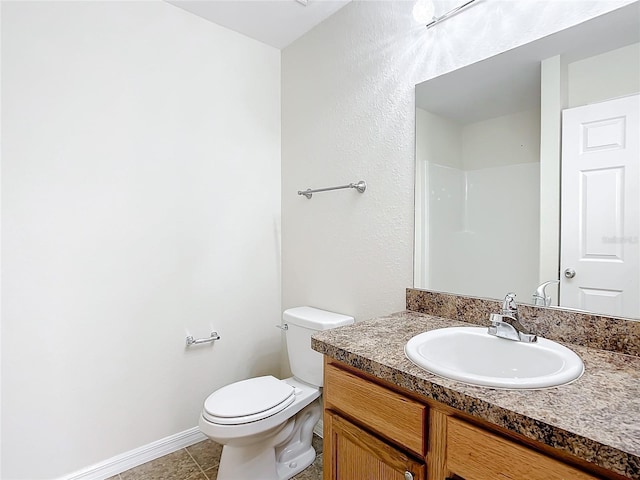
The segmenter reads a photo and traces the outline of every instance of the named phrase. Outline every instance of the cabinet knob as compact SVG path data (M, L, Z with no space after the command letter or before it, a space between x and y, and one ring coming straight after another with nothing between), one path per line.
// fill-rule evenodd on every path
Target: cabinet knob
M412 473L408 471L405 471L404 476L405 480L414 480L414 477Z

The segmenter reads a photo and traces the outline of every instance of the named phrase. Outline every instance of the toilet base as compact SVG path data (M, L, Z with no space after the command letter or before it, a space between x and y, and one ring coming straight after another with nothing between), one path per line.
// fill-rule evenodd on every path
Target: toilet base
M224 445L217 476L217 480L231 480L252 479L279 480L275 460L275 452L273 447L266 446L262 444L256 444L247 446L238 446Z
M309 466L315 459L316 453L311 444L313 433L313 428L321 416L322 410L319 400L315 400L304 408L292 418L283 424L281 429L267 442L261 441L247 445L224 445L218 471L217 480L288 480Z
M301 454L295 459L287 463L277 463L277 467L278 480L286 480L290 479L305 469L313 463L316 457L316 453L313 447L309 447L305 452Z

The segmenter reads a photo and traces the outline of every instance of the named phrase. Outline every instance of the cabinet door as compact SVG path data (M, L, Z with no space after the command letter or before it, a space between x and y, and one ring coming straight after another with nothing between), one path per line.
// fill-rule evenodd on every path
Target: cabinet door
M324 421L324 480L425 480L425 467L424 463L413 460L404 453L358 427L341 417L326 411Z

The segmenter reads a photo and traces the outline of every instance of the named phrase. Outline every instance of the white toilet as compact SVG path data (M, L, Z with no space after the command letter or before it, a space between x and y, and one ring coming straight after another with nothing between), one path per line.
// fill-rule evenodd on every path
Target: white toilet
M307 307L297 307L284 311L283 316L283 327L286 331L286 343L293 377L281 381L272 376L257 377L227 385L211 394L205 401L199 424L201 431L214 441L223 445L217 480L288 480L314 462L316 453L311 444L314 427L321 415L320 388L323 384L322 355L311 349L311 335L319 331L353 323L353 317Z

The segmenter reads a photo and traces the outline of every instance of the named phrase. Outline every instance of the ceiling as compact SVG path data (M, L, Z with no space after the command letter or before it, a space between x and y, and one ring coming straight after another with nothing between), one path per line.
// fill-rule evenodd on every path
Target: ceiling
M172 4L217 24L279 49L284 48L303 35L341 8L348 4L352 0L167 0Z

